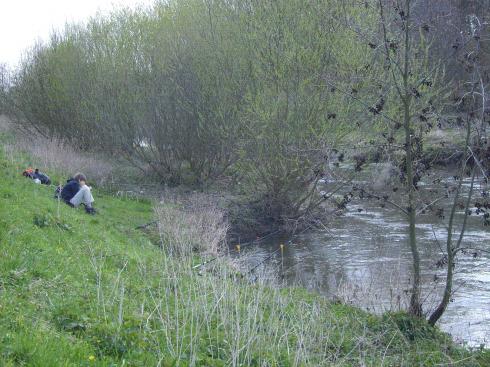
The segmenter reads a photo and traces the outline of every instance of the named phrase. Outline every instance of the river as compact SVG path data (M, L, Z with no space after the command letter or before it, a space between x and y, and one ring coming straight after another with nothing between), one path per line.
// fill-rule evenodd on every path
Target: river
M245 260L247 267L251 268L264 261L254 273L261 272L273 277L285 285L299 285L318 292L330 298L335 298L375 313L406 309L412 262L407 243L407 224L402 212L388 205L381 207L378 200L364 200L352 203L344 214L330 219L323 230L310 231L288 238L273 238L259 244L242 249L240 256ZM458 254L455 272L455 294L439 324L442 329L452 335L455 341L470 346L490 346L490 227L483 226L483 217L474 213L470 216L463 246L472 249ZM424 311L431 310L440 299L446 269L436 264L442 257L445 244L447 218L442 219L432 213L418 216L417 232L422 262ZM420 183L421 190L432 190L431 178ZM475 193L477 199L486 188L477 185ZM464 214L460 210L457 214L458 223ZM327 181L324 185L327 192L332 183ZM469 181L465 179L464 186L468 191ZM283 251L278 250L281 242L285 244Z

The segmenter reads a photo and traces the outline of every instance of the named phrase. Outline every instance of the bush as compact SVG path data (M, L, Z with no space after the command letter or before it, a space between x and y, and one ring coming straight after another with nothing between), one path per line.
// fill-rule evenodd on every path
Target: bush
M163 247L172 254L179 256L189 256L195 253L216 255L220 249L225 243L228 227L223 210L218 207L210 198L204 195L195 194L183 200L172 196L167 193L163 196L166 197L155 208L158 224L158 230Z

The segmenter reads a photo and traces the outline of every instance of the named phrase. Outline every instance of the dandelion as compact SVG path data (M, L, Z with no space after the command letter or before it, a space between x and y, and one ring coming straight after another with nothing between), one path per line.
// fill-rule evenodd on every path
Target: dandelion
M96 359L94 355L91 355L88 357L89 361L95 361L95 359Z

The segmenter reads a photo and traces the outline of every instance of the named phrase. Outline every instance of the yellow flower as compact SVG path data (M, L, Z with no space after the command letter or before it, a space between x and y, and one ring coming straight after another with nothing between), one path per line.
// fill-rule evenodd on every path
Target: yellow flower
M94 361L96 359L94 355L91 355L88 357L89 361Z

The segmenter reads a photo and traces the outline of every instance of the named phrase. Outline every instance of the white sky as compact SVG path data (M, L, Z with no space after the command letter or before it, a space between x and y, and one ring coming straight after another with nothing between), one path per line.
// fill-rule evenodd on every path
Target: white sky
M5 63L13 67L20 61L20 57L24 50L31 46L39 39L46 40L53 29L62 29L66 22L79 22L87 19L99 11L105 13L116 7L134 7L140 4L145 5L152 4L153 0L0 0L0 63Z

